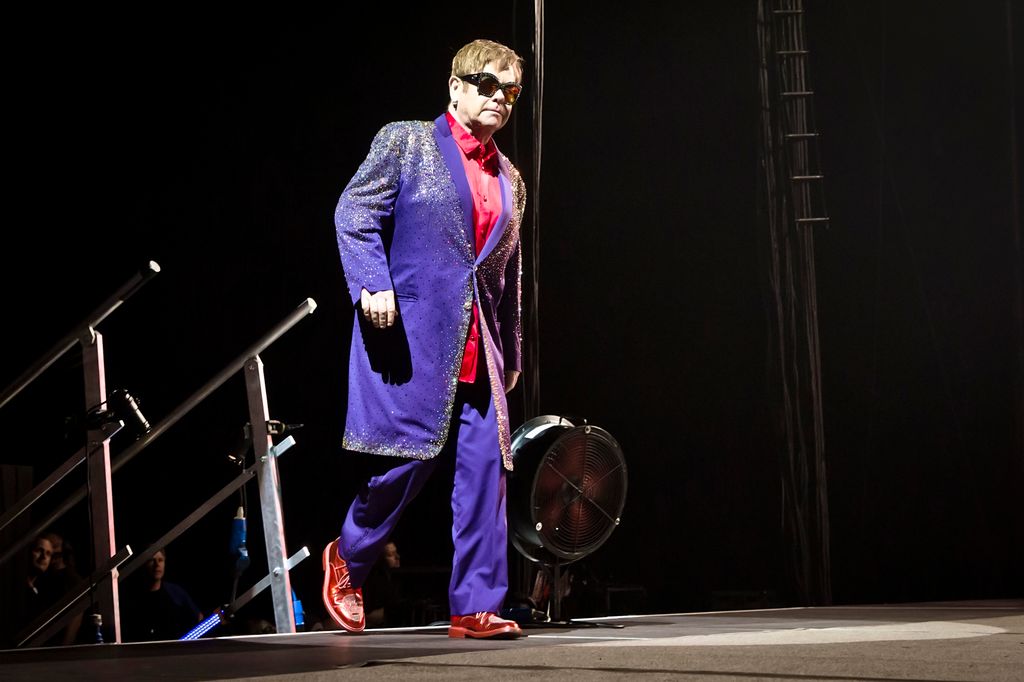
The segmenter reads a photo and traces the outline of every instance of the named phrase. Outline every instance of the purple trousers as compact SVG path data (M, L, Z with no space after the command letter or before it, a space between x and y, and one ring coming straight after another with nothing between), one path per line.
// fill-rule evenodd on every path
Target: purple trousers
M449 605L452 616L499 611L507 592L507 528L505 494L505 473L498 445L498 426L485 374L474 384L460 384L456 394L447 443L439 455L431 460L410 460L367 482L350 506L340 534L339 551L348 564L353 586L361 586L385 545L406 506L413 500L436 467L441 457L455 456L452 500L454 553L449 591Z

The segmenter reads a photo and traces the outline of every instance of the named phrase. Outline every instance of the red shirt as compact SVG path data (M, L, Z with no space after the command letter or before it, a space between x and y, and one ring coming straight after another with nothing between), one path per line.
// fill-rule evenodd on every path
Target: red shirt
M450 113L446 112L446 117L454 138L463 153L461 157L468 184L473 197L473 220L475 236L475 254L479 255L502 211L501 187L498 175L498 158L496 146L492 139L484 146L464 128ZM479 349L479 314L477 306L473 306L471 323L468 334L459 378L461 382L471 383L475 381Z

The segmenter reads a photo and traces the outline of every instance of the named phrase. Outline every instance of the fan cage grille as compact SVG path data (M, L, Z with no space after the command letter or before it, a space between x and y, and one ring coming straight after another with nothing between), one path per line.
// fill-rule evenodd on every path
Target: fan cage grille
M533 485L531 503L534 521L540 524L538 534L545 549L561 559L576 560L590 553L602 544L617 526L625 500L626 482L626 466L621 450L613 438L604 430L590 426L581 426L569 430L555 441L541 460Z

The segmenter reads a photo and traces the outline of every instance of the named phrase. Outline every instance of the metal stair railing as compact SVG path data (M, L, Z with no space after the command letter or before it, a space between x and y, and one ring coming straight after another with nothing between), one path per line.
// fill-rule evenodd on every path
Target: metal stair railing
M94 557L99 568L82 588L75 588L18 636L19 646L43 642L89 605L85 595L92 594L99 604L104 621L113 629L113 642L121 642L118 581L131 573L163 546L178 536L255 475L259 480L260 504L270 573L264 581L271 587L277 632L296 632L288 569L309 554L307 549L289 560L285 546L277 457L295 443L291 436L275 446L272 440L276 422L270 420L263 364L259 354L317 307L310 297L285 318L128 447L111 463L108 441L124 425L122 421L106 422L88 431L88 443L0 517L0 531L28 509L84 460L89 464L89 483L67 498L65 502L0 555L0 564L6 561L77 504L88 497L92 509ZM130 547L115 549L111 473L120 469L238 371L244 369L250 418L245 448L254 447L256 464L248 468L153 545L118 572L118 568L134 555ZM83 343L87 409L107 401L101 336L94 328L160 268L151 261L148 270L133 278L4 391L0 406L5 405L79 341Z
M97 566L120 554L116 546L110 479L109 440L120 426L92 425L86 432L86 445L3 515L0 525L1 531L81 463L86 461L89 501L93 520L92 537L93 554ZM161 270L155 261L150 262L99 306L0 394L0 408L6 405L65 354L78 344L82 346L86 411L107 403L106 382L102 335L94 329ZM111 565L108 572L109 580L99 580L96 596L102 612L113 628L115 640L120 642L116 565ZM41 529L33 529L29 536L16 542L14 548L0 559L0 564L35 538ZM132 553L127 546L122 552Z

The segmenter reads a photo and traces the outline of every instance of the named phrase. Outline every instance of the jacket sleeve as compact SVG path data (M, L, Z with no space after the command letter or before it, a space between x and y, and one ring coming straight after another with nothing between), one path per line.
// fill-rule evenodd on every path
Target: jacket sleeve
M384 235L393 228L393 213L401 178L401 163L406 137L400 124L392 123L381 129L374 138L369 153L342 193L335 211L335 223L338 248L352 303L358 302L363 287L372 293L393 288L384 245Z

